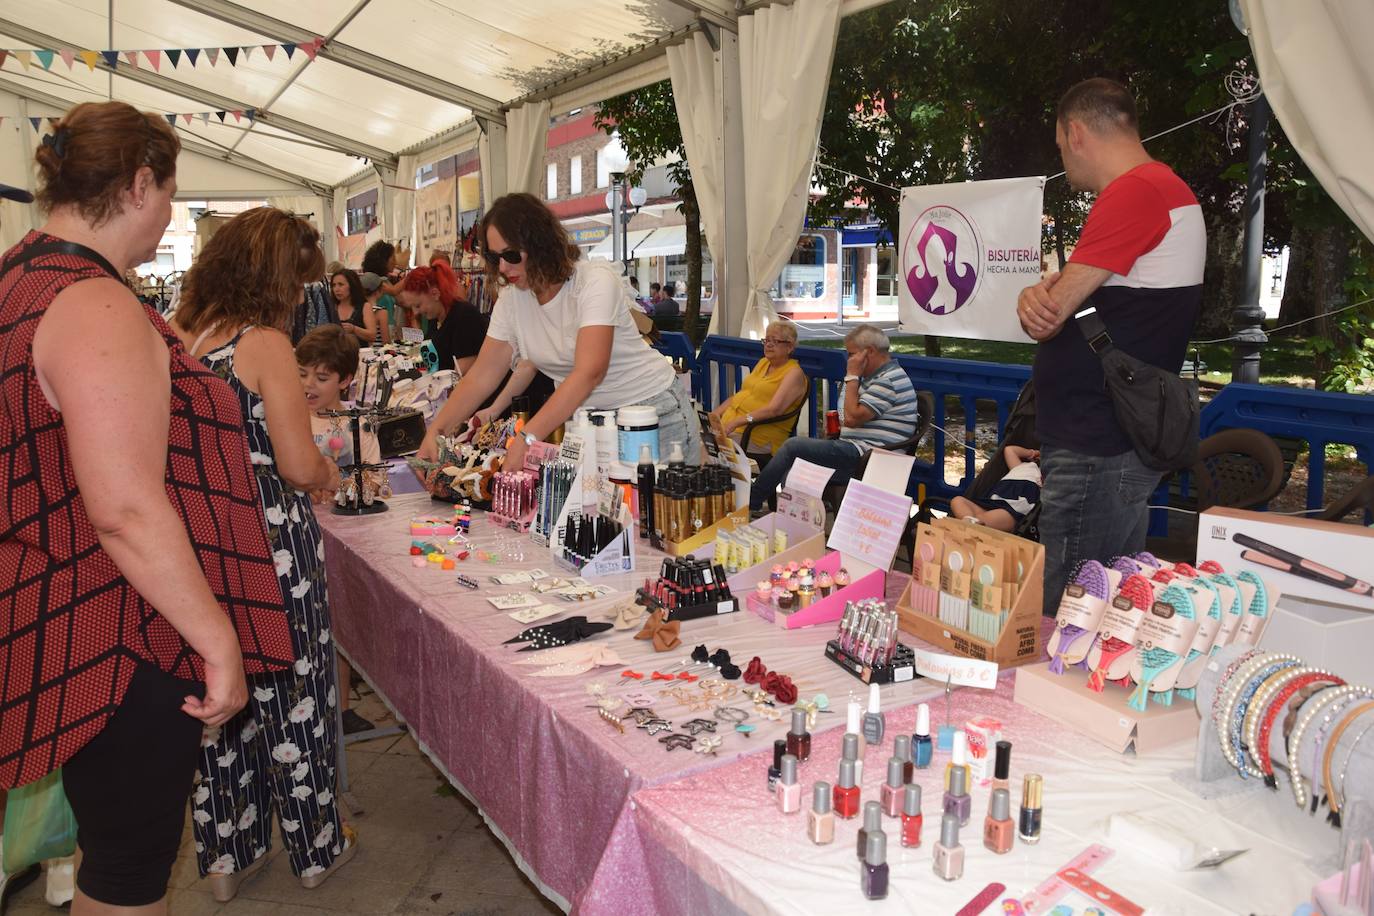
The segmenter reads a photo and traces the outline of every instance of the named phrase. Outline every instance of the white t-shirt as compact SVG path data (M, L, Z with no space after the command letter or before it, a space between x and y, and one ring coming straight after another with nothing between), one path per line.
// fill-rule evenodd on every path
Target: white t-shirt
M611 264L604 261L578 261L573 276L548 304L541 306L532 292L509 286L503 289L494 306L488 331L490 337L507 342L521 357L528 359L560 385L573 370L577 335L583 326L610 326L614 328L610 363L604 380L593 390L584 405L590 409L607 410L644 403L673 385L675 373L670 360L647 345L640 335L630 314L632 300L629 289Z

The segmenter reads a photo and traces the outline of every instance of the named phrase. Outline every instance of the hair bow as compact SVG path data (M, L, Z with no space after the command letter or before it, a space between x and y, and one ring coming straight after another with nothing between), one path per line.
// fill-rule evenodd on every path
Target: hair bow
M666 610L658 609L648 616L643 628L634 638L641 640L652 640L655 651L660 652L671 650L681 643L679 635L681 622L676 620L668 622Z
M61 159L65 157L67 142L70 135L69 129L65 127L57 127L53 133L44 135L42 139L43 145L52 149L57 157Z
M527 628L518 635L509 639L504 643L528 642L532 644L519 650L523 652L535 651L572 644L610 629L612 625L608 622L591 623L585 616L575 616L555 623Z
M647 610L643 606L630 602L623 602L611 610L608 615L615 630L626 630L642 625Z

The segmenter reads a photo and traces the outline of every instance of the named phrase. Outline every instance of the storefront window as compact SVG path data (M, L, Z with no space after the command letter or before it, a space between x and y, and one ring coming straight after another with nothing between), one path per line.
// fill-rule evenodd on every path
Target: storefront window
M790 259L772 288L772 294L775 299L819 299L825 296L826 264L826 241L821 235L807 234L800 237Z
M685 255L669 255L664 257L665 269L665 281L674 283L678 298L685 299L687 286L688 262ZM701 276L702 288L701 297L703 301L711 299L714 294L714 264L709 252L703 242L702 249L702 271Z
M889 246L876 248L876 298L879 304L891 305L895 303L898 295L897 278L897 260L895 248Z

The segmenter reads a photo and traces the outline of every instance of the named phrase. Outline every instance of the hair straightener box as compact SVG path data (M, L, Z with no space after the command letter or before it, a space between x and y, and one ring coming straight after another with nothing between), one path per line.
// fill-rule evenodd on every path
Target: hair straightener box
M1216 508L1200 514L1196 561L1215 560L1233 574L1251 570L1282 593L1260 642L1264 649L1295 654L1307 664L1327 669L1348 679L1361 680L1367 671L1374 633L1374 530L1357 525L1228 508Z

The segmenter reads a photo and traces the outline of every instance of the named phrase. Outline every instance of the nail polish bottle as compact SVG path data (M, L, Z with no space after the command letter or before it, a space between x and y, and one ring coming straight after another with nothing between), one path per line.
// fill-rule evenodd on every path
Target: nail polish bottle
M1010 816L1010 798L1009 791L1003 787L992 790L989 811L985 820L984 833L984 847L997 854L1006 854L1011 850L1013 842L1014 826Z
M894 739L894 756L902 760L904 765L903 770L903 784L908 783L912 781L914 773L914 765L911 750L911 737L906 735L897 735Z
M994 777L991 783L992 790L1002 789L1010 791L1008 782L1010 765L1011 743L1005 740L998 740L995 745Z
M879 685L873 682L870 687L868 710L863 719L863 735L868 744L878 745L882 741L885 731L885 717L881 710Z
M921 785L917 784L908 784L904 787L902 805L900 842L903 847L920 847L923 818L921 811L922 795Z
M967 771L963 769L957 769L952 772L951 786L944 795L943 804L943 810L946 814L953 813L958 817L960 826L967 825L971 812L971 798L966 792Z
M862 706L859 702L855 701L847 704L846 734L855 734L858 738L856 759L862 760L865 749L862 731ZM861 780L861 774L857 777Z
M930 733L930 711L927 703L918 704L916 729L912 739L914 766L919 769L925 769L931 765L933 754L933 743Z
M834 841L834 815L832 811L832 790L830 785L823 781L817 781L813 787L813 807L808 813L807 824L808 836L814 844L825 845Z
M897 817L900 813L903 787L906 783L903 777L905 762L893 755L888 762L886 782L882 785L881 794L881 808L888 817Z
M1019 828L1017 834L1022 842L1031 845L1039 843L1041 831L1043 784L1042 777L1037 774L1029 774L1024 778L1022 805L1020 811Z
M785 754L781 759L781 773L776 789L776 796L779 809L784 814L796 813L800 808L800 786L797 780L797 758L791 754Z
M858 831L856 855L862 860L867 844L867 838L874 833L882 833L882 809L878 802L870 801L863 804L863 827Z
M953 737L951 752L951 761L947 763L944 782L947 792L951 786L951 773L957 769L961 769L964 773L964 784L966 788L970 781L970 771L967 761L967 738L965 733L961 730L956 732Z
M838 779L833 791L833 806L836 816L845 819L852 819L858 815L860 804L860 791L855 781L855 761L846 758L840 761Z
M851 760L854 764L854 776L856 784L861 784L863 775L863 761L860 755L862 750L862 737L852 733L846 733L842 738L842 759Z
M934 846L934 871L938 876L947 881L956 880L962 876L964 863L964 851L959 842L959 821L957 815L947 813L942 816L940 841Z
M768 778L767 783L769 792L775 792L781 772L782 757L787 753L787 742L782 739L776 739L773 746L773 762L768 771Z
M886 836L881 830L869 835L863 860L862 881L862 890L866 898L872 900L885 899L888 893L889 875L889 867L886 861Z
M811 747L811 736L807 729L807 715L806 710L794 707L791 712L791 727L786 737L786 752L796 757L799 762L804 762L809 758Z

